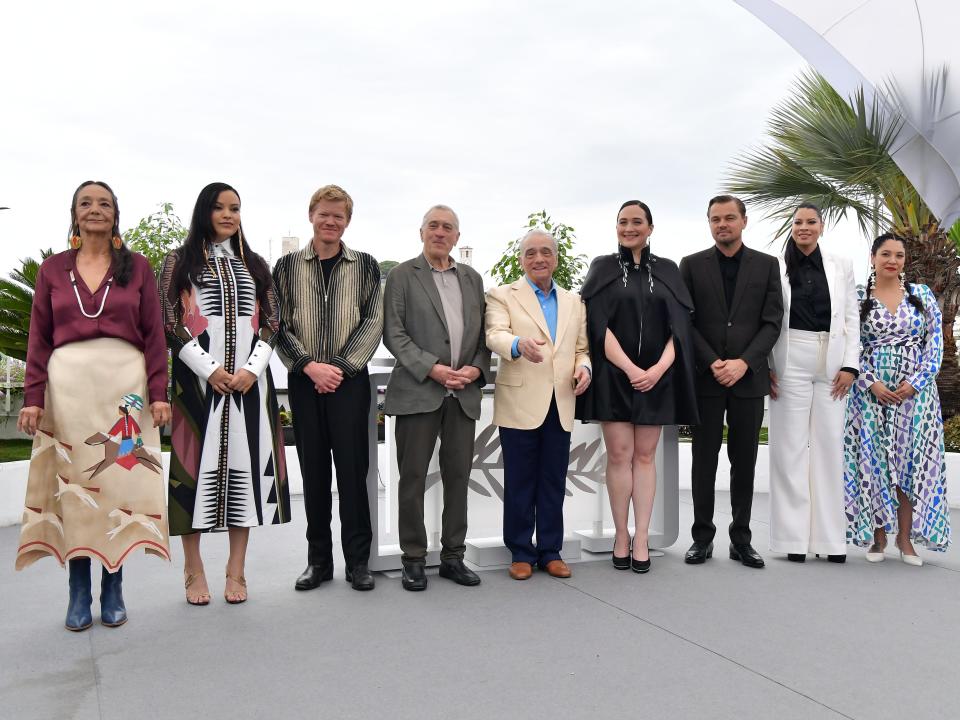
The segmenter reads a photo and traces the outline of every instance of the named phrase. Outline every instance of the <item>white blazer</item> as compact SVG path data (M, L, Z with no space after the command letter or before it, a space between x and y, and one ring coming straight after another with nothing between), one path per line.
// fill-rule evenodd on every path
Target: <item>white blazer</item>
M860 323L855 280L851 260L824 252L821 247L821 254L829 291L831 312L829 336L824 373L832 379L842 367L859 368ZM771 371L779 376L785 371L788 359L789 341L789 323L791 303L791 285L787 276L785 259L782 253L778 258L780 266L784 314L780 335L770 354L769 363Z

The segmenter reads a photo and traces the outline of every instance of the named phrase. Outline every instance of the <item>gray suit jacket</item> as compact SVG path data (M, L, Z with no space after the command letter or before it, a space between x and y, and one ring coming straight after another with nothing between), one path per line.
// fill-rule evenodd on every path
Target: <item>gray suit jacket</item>
M440 407L448 390L427 376L434 364L462 366L471 365L481 370L480 378L456 393L465 415L475 420L480 416L481 390L490 374L490 351L486 348L484 328L485 300L482 277L469 266L458 263L456 271L462 292L464 328L460 358L451 363L449 334L440 297L427 260L421 255L392 268L387 277L384 298L384 344L397 360L386 389L384 412L389 416L430 412Z

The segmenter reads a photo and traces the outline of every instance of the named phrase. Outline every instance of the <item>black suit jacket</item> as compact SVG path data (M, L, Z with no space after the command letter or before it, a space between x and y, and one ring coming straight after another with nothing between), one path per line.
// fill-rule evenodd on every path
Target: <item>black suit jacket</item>
M731 389L737 397L761 397L769 393L769 374L768 357L780 334L783 312L779 266L776 258L744 246L733 299L728 308L715 247L684 257L680 264L681 275L691 294L695 308L693 330L697 374L696 379L698 395L715 396L723 394L727 390L714 379L710 366L717 359L743 359L750 369Z

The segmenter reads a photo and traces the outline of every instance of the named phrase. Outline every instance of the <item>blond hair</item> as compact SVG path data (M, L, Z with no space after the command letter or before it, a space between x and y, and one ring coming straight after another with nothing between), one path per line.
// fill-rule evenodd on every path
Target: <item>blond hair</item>
M315 191L311 197L308 212L312 213L315 207L319 202L324 200L332 202L344 202L347 222L351 219L353 207L353 201L351 197L344 189L337 185L331 184L322 187Z

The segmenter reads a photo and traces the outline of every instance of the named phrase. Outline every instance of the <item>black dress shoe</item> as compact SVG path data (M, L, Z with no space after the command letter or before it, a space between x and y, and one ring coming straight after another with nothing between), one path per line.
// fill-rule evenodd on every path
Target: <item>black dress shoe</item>
M319 586L322 582L331 580L333 576L333 570L332 565L308 565L301 575L297 579L295 583L295 589L300 591L313 589Z
M841 564L846 562L846 554L837 554L835 555L828 555L827 559L829 562Z
M410 591L422 591L426 589L427 585L427 578L425 574L425 567L424 563L416 562L403 562L403 566L401 582L404 589Z
M362 591L366 591L374 589L375 585L374 579L366 563L357 563L352 568L348 567L345 571L345 578L351 585L354 590Z
M806 554L794 553L787 553L787 559L792 562L804 563L806 559Z
M712 542L706 544L694 542L687 551L684 558L685 563L690 564L702 564L707 559L712 558L713 548Z
M763 568L765 563L762 557L752 547L749 543L731 543L729 547L729 555L730 559L739 561L745 566L753 568Z
M651 566L651 562L649 558L643 561L637 560L631 557L630 558L630 566L633 572L642 574L648 572Z
M480 584L481 580L479 576L473 571L466 567L462 559L442 561L439 568L439 576L450 579L460 585L467 586L475 586Z

